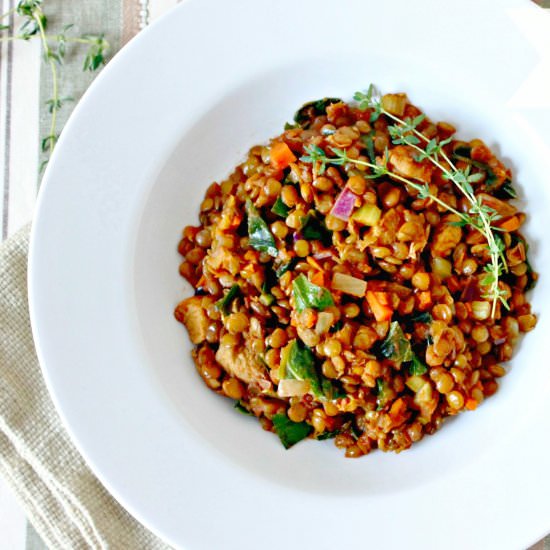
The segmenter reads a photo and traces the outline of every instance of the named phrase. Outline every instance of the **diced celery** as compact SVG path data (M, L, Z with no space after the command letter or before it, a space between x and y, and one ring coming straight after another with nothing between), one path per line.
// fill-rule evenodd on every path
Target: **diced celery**
M375 205L370 203L366 203L353 214L352 219L364 225L369 226L373 226L377 224L381 216L381 210Z
M406 381L406 386L414 392L418 392L426 382L426 381L423 377L419 376L410 376Z

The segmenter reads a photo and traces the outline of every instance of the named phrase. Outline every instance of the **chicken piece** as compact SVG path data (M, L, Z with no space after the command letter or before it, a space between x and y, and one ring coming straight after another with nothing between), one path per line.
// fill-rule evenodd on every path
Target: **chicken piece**
M455 216L447 216L438 226L434 234L432 248L432 254L436 257L448 257L460 242L462 238L462 230L460 227L452 225L448 222L455 221Z
M267 379L267 374L264 369L256 360L256 356L247 349L238 350L234 347L230 347L221 345L215 355L216 360L226 371L248 384L255 384L263 390L268 390L271 386L271 382Z
M202 298L199 296L194 296L181 302L177 307L175 311L175 316L177 320L185 325L188 331L190 339L193 344L197 344L201 343L206 339L207 329L209 324L207 315L205 310L202 306Z
M417 162L414 157L417 153L410 147L399 145L390 150L389 157L389 162L395 170L399 174L409 178L415 179L424 183L430 183L433 170L432 166L424 162Z

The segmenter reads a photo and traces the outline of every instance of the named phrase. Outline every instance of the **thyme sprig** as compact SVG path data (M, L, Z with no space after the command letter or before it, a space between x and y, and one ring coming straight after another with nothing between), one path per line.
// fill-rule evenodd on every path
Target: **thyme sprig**
M19 40L28 41L36 37L41 41L44 60L50 68L52 80L52 96L45 102L51 115L48 134L41 141L41 151L47 154L47 158L40 167L40 172L44 168L59 138L58 125L58 113L65 104L73 100L70 96L60 97L59 68L63 65L67 50L67 44L82 45L87 46L83 62L83 70L93 72L106 62L106 56L110 46L102 34L88 34L77 37L69 34L72 24L65 26L59 34L47 34L48 18L42 8L43 0L20 0L16 7L0 16L0 22L15 13L24 19L17 33L12 36L0 36L1 41ZM0 23L0 32L7 30L11 27Z
M471 173L471 165L464 169L459 168L454 164L443 148L451 142L451 138L439 141L435 138L430 139L417 129L426 116L421 114L413 118L402 119L384 109L379 95L371 85L366 93L357 92L354 96L360 110L371 110L370 122L374 122L382 115L396 123L388 128L393 145L405 145L416 151L415 160L419 162L426 160L440 170L444 178L450 181L468 201L470 206L467 212L462 212L448 204L431 191L428 184L414 181L392 170L389 166L389 153L387 148L383 157L373 162L350 158L345 150L333 147L328 148L334 156L329 157L321 147L314 145L306 147L306 154L300 160L312 163L319 174L324 172L328 164L342 166L349 163L369 168L371 173L365 177L374 179L386 176L399 181L417 192L419 198L431 200L458 217L458 221L450 222L461 227L471 227L484 236L490 256L490 261L484 268L486 274L481 283L487 290L483 297L492 301L491 316L495 317L496 307L499 302L507 309L506 291L499 286L500 277L507 268L503 242L497 233L500 229L493 224L501 217L496 211L487 205L476 195L472 184L482 180L482 173Z

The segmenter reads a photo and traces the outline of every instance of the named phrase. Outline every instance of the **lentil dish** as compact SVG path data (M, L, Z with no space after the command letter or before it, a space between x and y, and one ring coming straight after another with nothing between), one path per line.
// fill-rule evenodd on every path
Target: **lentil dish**
M176 319L184 324L195 347L192 354L198 371L209 389L235 400L238 411L256 416L264 429L277 433L286 449L304 438L330 439L350 457L359 457L376 448L399 452L437 430L446 418L475 409L495 392L520 334L532 330L537 322L525 295L538 279L527 260L527 243L519 231L526 217L509 201L515 197L511 172L482 140L460 141L451 123L430 121L404 94L375 95L372 88L349 103L330 97L304 105L283 133L264 146L256 146L226 180L210 185L200 208L200 225L186 227L179 245L180 273L195 288L195 295L182 301L175 310Z

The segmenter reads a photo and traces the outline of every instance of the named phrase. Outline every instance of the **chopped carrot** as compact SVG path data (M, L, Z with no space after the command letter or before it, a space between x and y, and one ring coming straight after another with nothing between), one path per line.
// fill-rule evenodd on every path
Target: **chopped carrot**
M509 232L516 231L520 226L520 222L518 217L516 216L512 216L499 224L499 228L505 231Z
M390 320L393 312L392 308L388 306L389 301L389 297L387 293L367 290L366 295L367 301L374 315L377 322L382 322Z
M308 263L318 270L323 271L323 269L320 264L316 261L316 259L310 256L309 255L306 259L307 263Z
M418 297L419 303L418 305L419 309L424 310L428 309L431 306L432 302L431 293L428 291L425 291L418 293Z
M236 228L241 224L243 217L243 216L239 214L235 214L237 215L234 215L230 224L229 228Z
M325 281L324 274L322 271L316 271L311 277L311 282L316 285L323 287L325 285Z
M469 410L474 410L477 408L478 404L478 403L475 399L471 398L468 398L465 403L465 408Z
M291 150L288 145L284 142L277 142L272 144L270 151L270 161L271 165L275 168L282 169L286 168L292 162L296 161L296 157Z

